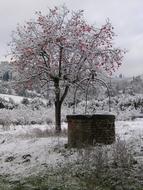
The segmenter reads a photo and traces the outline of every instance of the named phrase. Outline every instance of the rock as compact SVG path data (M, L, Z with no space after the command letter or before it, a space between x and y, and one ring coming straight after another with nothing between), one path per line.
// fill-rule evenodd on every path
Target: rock
M8 182L11 184L19 184L21 182L19 180L15 180L13 181L13 180Z
M32 154L25 154L27 155L23 155L22 158L25 159L33 157L30 155Z
M68 144L64 144L64 147L67 148L68 148Z
M46 163L42 163L41 165L47 168L48 166L48 164Z
M25 163L30 162L30 160L31 159L27 158L22 162Z
M1 101L0 103L0 109L6 108L5 107L5 106Z
M10 156L6 158L5 161L6 162L10 162L14 160L16 158L14 156Z
M21 157L24 159L23 163L26 163L31 161L30 158L32 157L31 154L26 154Z
M1 144L5 143L5 138L1 143Z
M138 164L138 161L134 159L133 160L132 162L134 166L135 165Z

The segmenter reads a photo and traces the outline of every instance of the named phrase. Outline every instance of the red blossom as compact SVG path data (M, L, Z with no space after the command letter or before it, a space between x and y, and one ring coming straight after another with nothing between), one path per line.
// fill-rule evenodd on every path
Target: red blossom
M36 13L37 18L33 21L27 22L24 26L24 31L22 27L18 27L15 33L17 35L13 39L13 47L14 58L19 61L19 67L22 68L21 64L24 68L26 64L28 69L26 74L37 73L39 74L38 76L41 77L42 76L38 73L43 73L43 68L47 67L44 74L42 77L47 77L49 78L44 80L51 80L59 74L59 62L61 61L62 64L61 69L63 69L60 74L64 76L68 75L70 81L72 81L72 78L81 78L86 76L86 70L87 64L90 68L92 66L99 69L103 69L110 74L121 65L123 57L124 51L120 49L113 46L113 39L115 35L111 24L109 21L99 28L96 26L91 25L84 19L83 15L83 11L78 11L70 13L67 8L61 8L55 7L52 9L50 9L48 14L44 15L40 12ZM79 73L75 66L82 63L82 67L83 71L80 77L76 77ZM32 63L36 63L35 67L31 67ZM62 52L62 55L59 53ZM63 48L61 51L61 47ZM86 59L82 58L85 57Z

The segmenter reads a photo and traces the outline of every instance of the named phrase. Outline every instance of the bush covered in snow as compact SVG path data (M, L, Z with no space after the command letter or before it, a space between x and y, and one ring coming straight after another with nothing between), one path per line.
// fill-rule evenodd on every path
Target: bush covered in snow
M54 122L54 107L51 106L53 105L47 106L47 101L43 100L40 98L36 98L32 99L24 98L21 99L20 103L16 103L12 97L8 99L1 98L0 100L3 104L5 108L4 109L0 109L0 124L9 126L7 125L13 124L15 125L20 124L24 125L29 124L38 124ZM112 112L116 114L116 119L121 120L128 120L133 119L134 115L138 115L143 112L143 95L130 95L123 94L113 97L111 97L110 103ZM101 112L108 112L109 110L109 98L106 97L106 98L98 100L91 99L86 102L85 100L78 102L77 106L75 108L75 113L78 114L85 114L85 108L86 110L86 114L95 114ZM69 107L68 105L64 105L62 111L62 122L66 121L66 115L71 114L73 113L73 109L74 105L73 105Z
M37 110L35 111L25 106L20 106L16 109L11 110L5 109L1 109L0 112L0 124L4 126L7 126L11 124L16 125L21 125L34 124L38 124L49 123L53 122L53 113L51 109L51 111L44 109Z
M117 119L122 120L131 120L134 115L138 115L142 113L143 113L143 95L139 94L133 95L126 94L122 94L117 96L111 97L110 102L111 110L114 114L115 113ZM109 98L106 97L106 98L98 100L90 99L92 100L84 101L78 103L75 110L77 114L85 114L85 110L86 110L86 114L95 114L99 112L108 112L109 110Z

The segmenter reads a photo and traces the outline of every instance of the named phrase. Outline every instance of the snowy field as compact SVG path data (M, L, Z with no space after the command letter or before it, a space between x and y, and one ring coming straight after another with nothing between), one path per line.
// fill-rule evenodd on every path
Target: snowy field
M66 150L63 145L67 143L67 138L66 135L58 137L53 134L51 130L52 126L44 125L40 125L20 126L20 125L15 127L10 125L9 129L4 130L2 125L0 131L0 174L8 177L18 179L30 175L35 174L46 169L46 167L50 165L54 167L57 164L62 163L62 164L66 161L65 156L61 152ZM143 120L139 120L131 121L120 121L116 122L116 133L117 139L125 140L130 147L133 152L138 163L143 167ZM66 128L68 124L64 124L63 127Z

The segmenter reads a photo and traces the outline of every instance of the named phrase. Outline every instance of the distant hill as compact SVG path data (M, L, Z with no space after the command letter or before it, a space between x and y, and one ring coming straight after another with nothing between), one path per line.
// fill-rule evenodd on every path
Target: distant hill
M135 93L139 94L143 94L143 73L142 75L130 77L116 77L111 79L111 83L112 89L113 90L115 95L117 95L119 92L132 94Z

